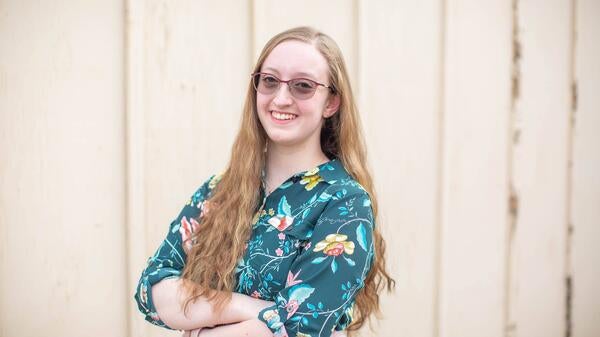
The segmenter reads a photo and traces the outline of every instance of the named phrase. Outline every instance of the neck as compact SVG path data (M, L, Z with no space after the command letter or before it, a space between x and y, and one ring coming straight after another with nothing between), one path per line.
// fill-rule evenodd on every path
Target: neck
M269 142L268 146L266 162L267 181L270 189L276 188L288 178L296 173L308 170L326 162L329 160L320 147L307 147L303 148L295 147L288 147ZM306 148L313 148L310 151Z

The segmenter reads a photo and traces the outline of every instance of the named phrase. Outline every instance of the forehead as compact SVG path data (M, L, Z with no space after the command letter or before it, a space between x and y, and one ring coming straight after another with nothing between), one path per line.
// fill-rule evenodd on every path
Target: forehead
M274 48L265 60L261 68L262 72L269 72L284 78L289 78L306 77L324 81L328 78L328 66L325 57L311 44L295 40L289 40L281 43Z

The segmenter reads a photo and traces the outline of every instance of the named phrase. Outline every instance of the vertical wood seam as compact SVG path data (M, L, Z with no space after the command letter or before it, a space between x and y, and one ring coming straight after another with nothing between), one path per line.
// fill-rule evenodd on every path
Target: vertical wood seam
M365 4L363 0L357 0L354 2L355 6L355 21L356 29L355 33L356 43L356 59L355 63L356 71L356 80L357 82L354 93L357 100L361 116L366 119L365 114L369 115L368 109L364 109L364 104L365 98L364 89L365 77L362 64L364 56L363 55L363 44L365 40L364 34L364 23L361 19L360 13L365 13ZM364 133L366 130L362 129ZM367 126L365 124L363 128Z
M248 6L250 7L248 13L249 13L248 22L249 27L248 31L249 37L249 61L248 63L251 67L250 71L254 71L253 66L254 68L254 59L256 54L255 45L256 41L255 36L256 30L255 26L256 6L255 0L250 0ZM250 74L247 75L250 76Z
M351 4L352 8L353 23L353 34L355 38L355 42L353 45L352 56L354 59L354 69L351 70L354 74L356 80L358 80L358 75L360 70L359 53L360 47L359 43L362 42L359 40L360 24L361 26L360 14L358 10L358 0L353 0ZM358 87L356 87L354 94L362 95ZM363 122L362 125L367 124Z
M511 84L511 96L509 116L507 151L507 178L508 202L507 233L505 247L505 277L503 321L504 321L504 335L507 337L512 336L517 334L517 323L511 320L512 288L513 266L515 250L516 230L519 208L519 197L514 184L514 149L518 145L521 131L516 122L517 109L516 108L520 95L521 78L520 65L520 61L522 56L519 29L519 0L512 0L512 43Z
M438 108L437 131L438 136L437 143L437 188L435 201L436 205L436 209L434 235L434 242L435 248L433 266L434 264L433 305L433 337L439 337L441 324L441 301L442 291L441 287L442 283L442 245L443 247L442 236L443 189L444 175L444 143L445 131L444 127L445 97L445 63L447 20L447 0L440 0L439 29L439 52L438 56L439 66Z
M131 259L130 246L129 242L130 238L130 234L128 229L129 209L128 173L129 168L128 157L128 97L129 89L128 85L129 53L128 47L130 39L128 21L130 5L131 0L127 0L123 2L123 55L123 87L124 91L123 104L123 124L124 126L123 131L124 149L123 153L124 157L122 163L124 167L124 187L123 185L125 200L124 223L124 251L126 255L124 265L125 267L124 274L125 294L127 294L129 289L130 279ZM127 302L127 296L125 296L124 303L126 310L126 336L133 337L131 318L133 314L131 307Z
M572 239L574 228L572 221L572 199L573 177L573 155L575 118L577 107L577 92L576 63L577 15L576 17L577 0L571 0L570 5L571 17L570 66L570 82L571 98L570 113L568 117L567 143L566 196L567 203L565 224L566 228L565 259L565 329L564 337L571 337L573 330L572 314L573 302L573 279L571 255L572 251Z
M126 46L125 53L125 155L126 178L125 185L126 223L125 228L126 252L127 256L126 263L127 267L126 278L127 295L133 294L137 280L135 272L132 268L136 263L137 259L141 259L145 254L145 248L147 236L145 221L144 169L145 147L143 136L145 132L142 93L141 94L143 72L138 69L144 66L143 49L138 46L144 44L143 24L144 8L143 2L139 0L126 0L125 23ZM128 335L132 337L136 335L136 326L132 320L136 313L130 296L126 296L126 305L128 309L127 323ZM136 242L132 241L135 236Z

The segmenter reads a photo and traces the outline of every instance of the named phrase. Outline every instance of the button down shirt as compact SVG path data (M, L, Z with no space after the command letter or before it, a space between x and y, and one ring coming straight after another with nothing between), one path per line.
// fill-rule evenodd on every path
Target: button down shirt
M374 251L372 236L375 225L369 195L347 172L337 158L309 170L294 174L266 197L263 184L260 206L251 222L252 230L245 253L238 263L236 270L236 292L275 302L272 306L261 311L258 316L273 332L275 336L329 336L334 329L343 330L352 321L352 309L357 292L362 288L373 261ZM167 327L158 316L152 301L151 286L164 279L181 275L186 257L184 247L192 244L190 239L194 229L201 225L203 211L207 210L211 193L220 179L218 175L210 178L196 191L175 220L171 223L166 237L142 273L135 296L139 309L152 324Z

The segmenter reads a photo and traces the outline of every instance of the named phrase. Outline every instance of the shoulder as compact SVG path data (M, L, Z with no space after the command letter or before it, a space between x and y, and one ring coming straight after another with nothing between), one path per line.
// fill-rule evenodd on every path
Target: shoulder
M360 196L369 198L368 193L361 184L356 181L348 172L340 160L336 158L319 167L318 173L325 182L329 185L325 190L326 193L331 194L342 194L350 196Z
M325 189L324 193L331 195L331 200L335 201L339 200L360 199L370 206L370 198L369 194L364 187L350 176L349 175L345 177L335 181L329 183L329 186Z
M328 208L334 208L351 207L355 210L360 209L356 206L360 206L361 213L372 212L371 203L371 197L364 187L351 176L339 159L335 159L321 167L319 174L323 177L323 179L329 186L324 189L323 193L319 199L328 201Z
M373 210L371 204L371 199L368 193L360 184L350 177L336 181L326 188L321 196L320 200L328 200L321 216L321 221L327 220L339 222L341 221L346 222L361 219L370 223L374 222Z
M214 189L220 181L223 175L222 172L218 174L213 174L200 185L193 194L190 199L191 200L187 203L191 206L198 206L203 203L204 200L208 199L211 195Z

